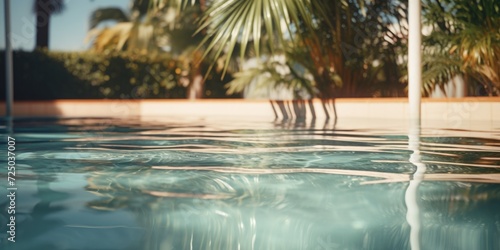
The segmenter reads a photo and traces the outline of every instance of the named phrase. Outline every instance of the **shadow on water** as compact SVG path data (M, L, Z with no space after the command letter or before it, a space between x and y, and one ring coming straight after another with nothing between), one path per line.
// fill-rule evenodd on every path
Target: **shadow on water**
M328 119L322 119L321 118L322 122L318 122L317 118L309 119L302 118L288 119L282 119L277 118L274 121L275 128L280 129L291 130L295 129L296 130L300 130L298 129L309 131L314 131L318 129L318 126L322 126L319 130L328 131L335 131L336 119L332 120Z
M302 100L271 100L269 101L273 111L276 119L280 118L284 120L294 119L301 120L305 120L307 117L307 111L309 107L310 118L314 120L318 117L312 99L306 100ZM337 114L335 102L335 99L321 99L321 106L323 109L324 114L327 119L337 120Z

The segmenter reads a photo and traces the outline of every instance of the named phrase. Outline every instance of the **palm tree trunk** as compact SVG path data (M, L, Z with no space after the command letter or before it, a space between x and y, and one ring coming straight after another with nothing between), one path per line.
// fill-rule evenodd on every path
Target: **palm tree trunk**
M35 11L36 9L36 43L35 47L38 48L48 48L49 42L49 35L50 19L50 15L49 10L47 7L47 1L45 0L36 0L35 4L36 4Z

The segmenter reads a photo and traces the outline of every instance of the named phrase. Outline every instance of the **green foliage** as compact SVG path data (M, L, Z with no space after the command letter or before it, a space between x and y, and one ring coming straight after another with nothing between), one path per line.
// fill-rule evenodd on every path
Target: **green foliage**
M37 50L33 52L26 52L18 51L14 53L14 70L15 100L22 100L85 99L95 99L106 98L111 99L162 98L186 98L186 87L182 84L182 61L173 59L166 53L154 56L146 56L139 54L133 54L125 52L116 52L107 54L88 52L51 52L44 50ZM204 97L211 98L235 98L239 95L225 95L224 84L233 79L226 76L221 82L221 76L215 72L208 75L205 85ZM0 77L5 80L5 61L0 59ZM4 88L0 88L0 99L5 97ZM0 52L0 57L4 57L4 52Z
M207 7L203 14L198 31L206 34L201 46L206 46L204 57L210 55L220 60L212 60L213 65L221 66L220 59L224 59L221 68L227 69L232 54L239 54L241 59L251 50L258 58L263 51L272 54L287 54L288 64L301 63L313 76L321 97L326 99L335 96L370 96L374 92L373 86L401 88L399 73L402 66L397 60L397 53L405 52L400 48L405 34L398 31L393 32L387 27L406 19L404 1L377 2L366 0L352 0L338 1L324 0L314 1L292 0L249 0L243 1L233 0L227 1L216 0L207 2ZM188 0L156 0L154 6L176 3L186 6ZM296 57L297 53L288 53L290 47L292 51L301 49L300 58ZM384 86L383 82L391 82ZM397 74L393 78L390 74Z
M109 53L119 51L126 51L136 53L156 53L160 52L160 44L157 37L163 33L157 28L162 20L153 18L151 15L147 15L147 11L150 4L150 0L133 0L131 6L129 13L126 13L122 10L118 8L103 8L95 10L91 15L90 20L90 29L87 35L86 40L91 42L91 50L98 52L102 52ZM118 23L110 27L98 27L99 23L110 20Z
M130 17L125 17L120 9L109 8L96 10L91 18L92 28L88 33L87 39L92 41L91 50L96 52L111 53L125 51L132 53L140 53L144 55L156 55L169 54L175 56L175 60L180 61L180 65L183 83L189 88L188 98L198 98L203 96L203 86L206 80L201 77L206 60L202 60L203 49L197 48L204 35L195 32L198 26L196 22L201 15L201 4L194 4L184 7L181 13L178 5L173 2L147 12L149 6L158 4L154 1L146 0L134 0L132 6ZM115 26L100 28L95 26L105 20L115 20L119 22ZM207 90L204 95L211 95L215 92Z
M476 83L482 85L489 95L500 95L500 2L495 0L425 0L423 7L425 24L432 27L432 32L424 39L425 49L423 82L424 80L424 93L428 94L436 87L441 87L456 75L463 75L470 85Z
M228 94L242 93L252 83L254 83L256 89L269 87L277 89L283 86L295 91L293 92L298 95L301 90L306 90L309 96L309 98L314 95L313 82L312 82L302 75L298 74L294 67L285 63L270 59L246 70L234 73L234 79L226 85ZM298 99L303 99L302 96L295 96Z
M176 72L178 63L167 56L148 57L123 53L106 54L108 55L84 52L69 53L65 52L55 52L37 51L32 53L26 52L15 52L14 57L15 100L37 100L52 99L123 98L127 99L136 98L184 98L186 89L178 84L179 76ZM5 74L3 66L0 76Z
M92 53L71 54L65 53L51 53L50 55L59 60L63 61L66 69L73 75L79 79L99 87L101 93L105 96L114 96L127 97L127 92L130 90L129 98L133 98L156 97L167 96L167 91L177 86L178 76L174 71L177 67L177 63L166 55L150 57L136 54L124 53L114 53L103 56ZM115 83L125 83L123 87Z
M221 65L220 60L223 59L222 68L227 69L232 54L239 54L242 58L251 50L258 56L264 49L272 53L287 54L288 63L300 63L312 74L320 97L326 99L335 96L401 96L403 87L407 82L405 57L407 50L407 1L343 0L339 1L325 0L310 1L296 0L214 0L205 2L207 6L203 14L198 32L206 35L200 47L207 46L203 56L212 55L219 60L212 60L213 65ZM462 74L469 84L478 83L491 95L499 93L500 83L500 6L499 0L425 0L423 4L424 28L432 27L432 33L424 38L425 52L423 65L424 71L423 93L429 93L436 87L441 87L457 74ZM170 4L180 10L198 1L178 0L153 0L152 5L155 10ZM253 69L246 73L238 73L239 80L232 83L238 85L230 91L240 90L243 79L251 79L251 75L260 74L258 69Z
M282 22L288 29L287 33L292 34L291 26L295 23L303 22L312 28L312 19L308 12L309 1L295 0L276 0L272 1L264 0L254 0L248 1L230 0L228 1L214 1L209 7L203 19L199 30L207 29L207 35L202 43L207 43L206 55L214 49L216 58L221 57L225 52L230 58L238 43L240 46L240 57L243 57L249 42L253 41L254 49L257 56L260 56L260 40L263 38L262 29L264 29L268 44L273 51L276 46L275 40L283 45L285 38L285 33L282 29ZM223 68L226 69L230 63L227 59ZM226 46L219 46L222 44Z

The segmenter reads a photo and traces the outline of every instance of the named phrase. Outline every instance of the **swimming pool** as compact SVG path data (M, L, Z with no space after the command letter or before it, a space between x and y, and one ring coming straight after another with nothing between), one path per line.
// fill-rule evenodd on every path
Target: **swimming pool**
M0 207L2 249L364 249L500 249L500 126L491 125L484 129L480 123L474 130L427 127L411 132L401 123L385 121L381 127L367 120L334 121L250 121L238 119L184 119L172 117L167 119L55 118L33 119L15 119L11 135L15 140L16 167L15 200L15 243L8 241L10 192L7 180L7 157L2 158ZM7 151L7 128L2 126L2 153Z

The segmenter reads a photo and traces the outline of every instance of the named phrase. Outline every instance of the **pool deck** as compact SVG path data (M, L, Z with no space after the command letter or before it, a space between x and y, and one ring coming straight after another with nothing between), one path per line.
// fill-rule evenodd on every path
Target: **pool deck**
M273 119L275 115L269 101L263 100L225 99L181 100L119 100L64 100L42 101L16 101L14 105L14 117L37 117L41 116L76 117L140 117L153 116L158 117L179 116L202 117L216 116L233 117L256 117ZM431 99L427 98L422 98L422 120L447 121L460 121L469 120L487 122L495 122L500 121L500 97L470 97L464 98ZM351 99L336 99L336 105L338 118L368 118L391 119L407 119L409 111L407 98L353 98ZM325 115L320 100L313 100L317 119L324 119ZM0 115L5 115L5 103L0 103ZM308 107L306 117L312 117Z

